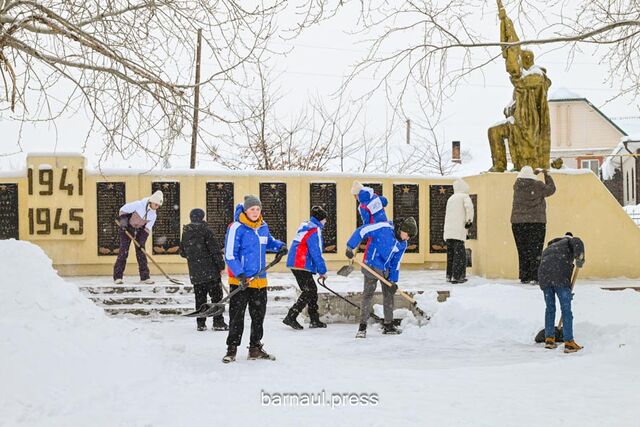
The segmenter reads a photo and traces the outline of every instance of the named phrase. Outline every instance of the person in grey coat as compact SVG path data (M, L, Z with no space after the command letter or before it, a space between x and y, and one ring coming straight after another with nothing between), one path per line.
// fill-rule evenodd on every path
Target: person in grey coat
M573 353L583 348L574 341L573 330L573 317L571 308L572 294L572 285L571 281L574 265L578 268L582 268L585 262L585 252L584 245L581 239L573 237L572 233L566 233L565 236L551 240L542 254L542 258L539 269L539 284L544 294L546 308L545 313L545 348L552 349L557 347L555 340L555 330L554 326L556 310L555 300L557 295L559 301L563 320L562 333L565 344L565 353Z
M554 194L556 189L553 179L546 170L538 170L534 172L530 166L524 166L519 173L513 187L514 191L511 218L512 229L518 253L519 263L519 278L522 284L531 283L538 284L538 270L546 233L546 203L545 198ZM541 171L544 176L544 182L540 181L537 176Z

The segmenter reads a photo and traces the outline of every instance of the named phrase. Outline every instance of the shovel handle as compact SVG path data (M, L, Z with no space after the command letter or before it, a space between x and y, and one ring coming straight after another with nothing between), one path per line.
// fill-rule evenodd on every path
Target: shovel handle
M360 261L354 257L355 262L374 276L379 280L386 285L390 287L395 287L389 281L370 267L364 263ZM398 289L397 292L408 301L415 306L417 304L416 300L402 290Z
M571 290L573 291L575 284L577 280L578 272L580 269L580 267L575 266L572 274L571 281ZM563 322L563 318L561 314L557 328L562 328Z

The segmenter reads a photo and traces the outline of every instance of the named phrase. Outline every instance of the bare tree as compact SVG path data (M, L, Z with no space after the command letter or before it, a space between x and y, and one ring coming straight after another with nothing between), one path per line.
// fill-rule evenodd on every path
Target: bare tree
M201 114L204 120L212 117L225 121L223 114L216 114L214 105L223 95L225 85L237 83L236 78L247 58L262 50L274 30L273 18L284 4L284 0L248 2L237 0L0 0L0 113L4 116L22 123L47 121L54 122L63 115L85 110L89 118L87 139L97 133L104 135L106 156L117 151L125 156L141 149L157 160L166 157L190 120L192 105L192 67L184 64L192 64L196 30L202 28L206 47L214 64L203 68Z
M306 100L295 114L289 114L281 108L285 99L277 77L265 64L269 61L256 60L254 70L248 74L255 76L253 82L235 97L236 101L227 106L232 116L237 119L228 125L228 131L225 135L208 138L204 143L207 148L207 154L224 167L235 169L253 168L263 170L297 170L320 171L334 166L334 162L338 161L340 170L345 170L345 162L359 150L358 140L351 139L350 134L356 123L363 105L343 102L342 98L336 100L335 106L330 106L318 96Z
M587 45L595 46L603 59L611 68L610 79L620 85L621 94L640 94L640 2L636 0L588 0L579 2L574 0L517 0L505 2L510 16L514 17L520 37L519 41L501 43L498 34L497 5L494 0L451 0L445 1L423 0L402 1L368 0L342 0L338 2L315 0L308 0L299 5L300 23L294 30L295 35L307 26L316 25L332 17L346 7L358 7L360 11L359 27L353 31L368 42L368 53L355 64L342 90L357 77L375 77L373 85L365 97L376 91L384 92L393 110L400 111L404 97L417 87L421 87L432 113L439 112L444 101L452 96L458 84L473 72L483 72L484 67L502 55L499 48L520 45L527 46L556 44L567 48L569 66L575 52ZM495 19L497 30L487 33L486 19Z

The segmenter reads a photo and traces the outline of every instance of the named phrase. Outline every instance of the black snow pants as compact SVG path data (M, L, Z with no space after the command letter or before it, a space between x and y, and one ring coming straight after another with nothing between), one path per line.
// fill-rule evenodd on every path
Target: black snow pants
M267 298L267 287L262 288L248 288L233 295L230 300L229 311L229 334L226 343L228 345L239 346L241 342L244 329L244 319L247 306L249 307L249 311L251 322L250 347L255 347L259 345L263 335L263 325L266 312ZM230 293L237 289L237 285L230 285Z
M467 265L465 246L465 241L454 239L446 239L447 249L447 262L446 275L448 279L455 280L460 280L466 278L466 263Z
M542 223L518 223L512 225L512 229L518 253L519 263L519 278L523 283L526 282L538 281L538 270L544 245L546 230L546 224Z
M309 314L311 316L318 312L318 298L317 287L312 273L305 270L291 269L301 290L301 294L298 299L293 305L291 309L296 315L302 311L307 305Z
M193 285L195 297L195 307L197 311L203 304L207 303L207 295L209 295L212 303L217 303L223 298L222 284L220 279L219 279ZM205 326L206 322L206 317L197 318L197 326ZM224 319L222 314L213 318L214 324Z

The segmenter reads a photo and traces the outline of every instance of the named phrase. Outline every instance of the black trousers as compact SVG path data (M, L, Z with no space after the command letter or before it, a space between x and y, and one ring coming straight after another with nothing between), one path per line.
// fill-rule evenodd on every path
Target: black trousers
M512 229L518 253L519 263L519 279L524 282L538 281L538 270L543 249L546 232L546 224L542 223L520 223L518 224L512 224Z
M466 266L467 262L466 257L465 242L461 240L451 239L446 239L447 249L447 263L446 274L447 278L451 278L453 280L459 280L465 278L466 274Z
M195 297L195 307L197 311L203 304L207 303L207 295L209 295L213 303L219 302L223 298L222 284L220 279L216 279L208 282L193 285ZM206 317L197 318L197 326L205 326L206 322ZM213 318L214 323L223 319L223 316L221 315Z
M244 319L247 306L249 307L249 311L251 322L250 347L258 346L263 336L263 325L266 312L267 298L267 287L262 288L248 288L232 296L230 300L229 313L229 334L226 343L228 345L239 346L241 342L244 329ZM233 284L230 288L230 292L233 292L238 286Z
M312 272L304 270L291 269L302 292L298 299L291 308L297 314L301 312L308 305L309 316L318 312L318 303L317 305L318 298L317 287Z

